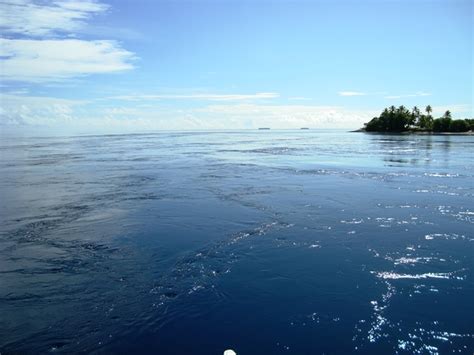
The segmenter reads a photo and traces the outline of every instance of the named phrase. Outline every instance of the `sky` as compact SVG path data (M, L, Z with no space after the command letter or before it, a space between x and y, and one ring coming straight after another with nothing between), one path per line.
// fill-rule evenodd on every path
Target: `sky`
M0 130L4 133L72 134L144 132L162 130L237 129L265 127L288 129L304 127L317 128L357 128L391 105L423 108L430 103L435 116L450 110L455 118L473 117L473 0L463 0L139 0L94 1L90 0L0 0Z

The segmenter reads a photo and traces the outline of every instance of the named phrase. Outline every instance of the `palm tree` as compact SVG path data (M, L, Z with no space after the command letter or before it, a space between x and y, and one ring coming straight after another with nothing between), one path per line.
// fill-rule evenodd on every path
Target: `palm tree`
M447 110L444 115L443 117L447 119L451 119L451 112L448 110Z
M429 117L432 111L432 107L429 105L427 105L425 109L425 110L427 113Z
M410 123L411 125L418 124L419 124L420 118L420 111L417 106L414 106L412 110L412 118Z
M420 111L417 106L414 106L412 110L412 111L416 118L417 117L420 115Z

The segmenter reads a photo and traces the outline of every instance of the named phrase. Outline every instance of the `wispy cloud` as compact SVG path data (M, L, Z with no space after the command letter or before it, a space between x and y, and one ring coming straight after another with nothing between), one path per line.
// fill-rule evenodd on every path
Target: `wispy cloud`
M52 97L3 94L0 110L0 132L6 128L26 130L30 127L35 130L44 127L43 133L47 134L49 130L71 133L100 132L143 132L164 129L235 129L264 127L281 128L298 128L302 127L321 128L358 128L373 117L379 114L379 110L350 109L338 106L329 106L294 104L271 104L259 102L208 102L197 107L186 108L163 105L159 102L148 102L139 105L135 102L100 101L98 106L96 100L70 100ZM445 106L433 106L434 114L442 114L448 109L460 119L472 115L472 106L467 104L454 104Z
M364 96L368 94L364 92L354 91L341 91L337 93L339 94L339 96L351 97L352 96Z
M134 68L131 62L135 57L132 53L121 48L116 41L87 41L75 39L55 40L34 40L12 39L0 39L0 46L2 50L2 56L7 57L2 62L1 76L6 80L37 82L55 81L97 73L107 73L121 71Z
M62 125L74 119L74 115L77 115L76 107L83 105L87 102L83 101L62 99L53 97L28 96L13 94L7 94L3 93L1 97L2 103L0 110L0 125L27 126L53 126L58 123Z
M308 97L297 96L295 97L289 97L288 100L295 101L307 101L312 100L312 99Z
M142 106L125 102L116 106L113 101L101 101L101 105L96 105L96 101L67 100L53 97L45 97L21 95L3 95L0 113L0 125L11 127L43 126L68 132L105 131L118 131L122 130L143 131L162 129L230 129L253 128L264 126L275 128L296 128L303 127L326 128L337 127L344 128L359 127L376 113L376 112L360 110L350 110L334 106L261 104L257 103L241 102L218 103L191 108L173 107L156 103Z
M66 32L74 32L84 25L86 20L95 14L106 11L110 6L95 1L83 0L53 1L47 4L41 1L17 0L5 0L0 3L0 28L4 34L12 34L35 37L42 36L56 36Z
M149 94L141 95L123 95L111 97L111 99L130 101L159 100L193 100L216 101L240 101L247 100L270 99L278 98L280 96L278 93L264 92L252 94L226 94L204 93L184 94L180 95L166 94L159 94L153 95Z
M449 110L452 114L456 115L460 118L464 118L471 117L474 113L472 104L455 104L451 105L441 105L437 106L437 105L432 107L433 113L435 115L441 115L445 113L445 112Z
M0 28L3 36L0 38L1 64L0 78L4 80L39 83L62 81L91 74L117 72L134 68L132 61L136 58L133 53L122 48L119 42L108 40L91 40L77 39L75 32L86 25L85 21L95 14L106 11L110 6L95 1L89 0L82 1L74 0L49 2L18 0L5 0L0 3Z
M424 92L422 91L418 91L414 93L392 95L388 95L387 92L373 92L351 91L341 91L337 93L339 94L337 95L345 97L364 96L380 96L384 95L385 100L386 99L396 99L407 98L418 97L431 96L431 93Z
M377 112L370 110L352 110L337 106L301 105L272 105L250 104L230 104L228 105L212 105L199 109L195 109L195 114L199 114L219 120L221 125L225 126L229 122L246 122L246 128L254 128L265 126L276 128L296 128L303 127L326 128L351 128L360 126Z
M383 98L388 99L398 99L405 98L420 97L431 96L431 93L428 93L420 91L418 92L409 94L393 95L388 95Z

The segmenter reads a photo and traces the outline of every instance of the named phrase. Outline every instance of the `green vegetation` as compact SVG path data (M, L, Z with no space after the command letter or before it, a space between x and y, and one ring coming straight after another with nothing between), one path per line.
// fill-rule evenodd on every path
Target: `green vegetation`
M403 132L407 131L418 132L466 132L470 130L474 130L474 119L463 119L453 120L450 111L446 111L442 117L434 119L431 114L432 108L429 104L425 109L426 114L422 113L416 105L411 111L404 106L385 108L379 117L375 117L369 122L365 124L365 131L370 132Z

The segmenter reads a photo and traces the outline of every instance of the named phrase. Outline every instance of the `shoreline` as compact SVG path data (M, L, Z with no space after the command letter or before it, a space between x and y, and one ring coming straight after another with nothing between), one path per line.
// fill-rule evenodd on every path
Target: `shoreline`
M375 131L371 131L369 132L362 128L360 129L349 131L351 133L357 133L378 134L401 135L444 135L448 136L453 135L460 136L458 135L465 136L470 136L474 135L474 131L460 132L439 132L417 131L406 131L396 132L378 131L380 132Z

